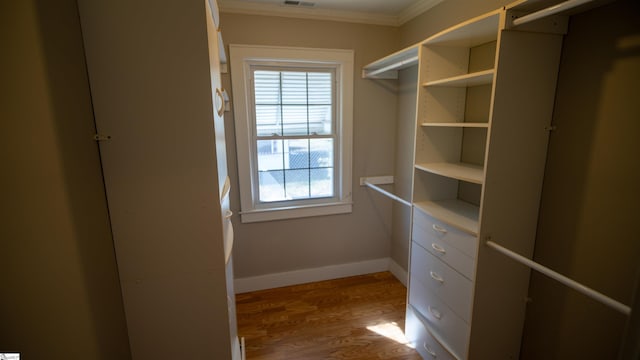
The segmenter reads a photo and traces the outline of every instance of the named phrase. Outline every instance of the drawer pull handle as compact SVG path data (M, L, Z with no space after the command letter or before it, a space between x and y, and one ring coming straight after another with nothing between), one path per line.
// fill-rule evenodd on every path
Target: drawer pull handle
M435 280L441 283L442 284L444 283L444 279L438 274L432 271L430 271L430 276Z
M437 244L436 243L432 243L432 245L431 245L434 250L442 254L445 254L446 252L446 250Z
M438 320L440 320L442 317L442 313L436 309L431 307L432 306L428 306L428 311Z
M430 355L434 358L437 358L437 354L425 343L423 343L423 347L427 352Z
M448 231L444 228L436 224L433 224L432 227L434 230L442 234L446 234L447 232Z

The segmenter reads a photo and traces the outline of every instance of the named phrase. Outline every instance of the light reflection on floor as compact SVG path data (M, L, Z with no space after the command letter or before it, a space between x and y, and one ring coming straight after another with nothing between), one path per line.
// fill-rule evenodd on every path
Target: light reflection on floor
M367 326L367 329L392 340L411 348L414 348L408 341L405 336L403 331L396 322L389 322L375 325Z

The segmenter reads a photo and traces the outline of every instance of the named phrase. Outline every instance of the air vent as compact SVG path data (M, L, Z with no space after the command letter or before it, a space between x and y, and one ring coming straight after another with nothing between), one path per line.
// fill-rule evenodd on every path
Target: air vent
M295 6L310 7L314 7L316 3L304 1L289 0L285 0L284 3L284 5L289 6Z

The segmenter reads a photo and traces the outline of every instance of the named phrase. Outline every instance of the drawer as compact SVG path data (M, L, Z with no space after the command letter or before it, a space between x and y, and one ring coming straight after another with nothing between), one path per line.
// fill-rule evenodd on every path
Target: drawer
M409 303L412 306L434 335L437 335L441 343L459 358L465 358L468 350L470 327L466 322L449 308L445 302L440 299L426 286L419 281L412 278L410 280Z
M416 280L429 289L429 294L434 294L445 303L466 322L470 322L471 317L472 297L473 283L456 271L432 255L418 244L413 241L411 249L411 262L410 275L412 280Z
M442 237L434 236L433 231L428 231L419 226L414 226L412 235L413 241L419 244L433 255L439 258L470 280L474 279L475 265L475 260L452 245L449 241L445 241Z
M462 231L454 227L437 220L418 209L414 208L413 214L413 230L415 234L417 228L422 229L421 233L428 237L426 239L439 239L444 242L448 243L470 258L475 259L477 255L478 241L477 237L468 233Z
M416 314L411 307L408 307L406 314L405 331L408 342L416 349L423 359L429 360L433 359L442 360L456 360L456 358L447 351L430 332Z

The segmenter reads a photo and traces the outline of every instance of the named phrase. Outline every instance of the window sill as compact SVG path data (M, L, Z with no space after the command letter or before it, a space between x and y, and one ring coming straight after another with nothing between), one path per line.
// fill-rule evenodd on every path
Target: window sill
M309 217L330 215L350 213L352 212L352 202L337 202L339 203L334 203L306 206L300 206L269 209L257 209L241 212L241 222L246 223L270 221Z

